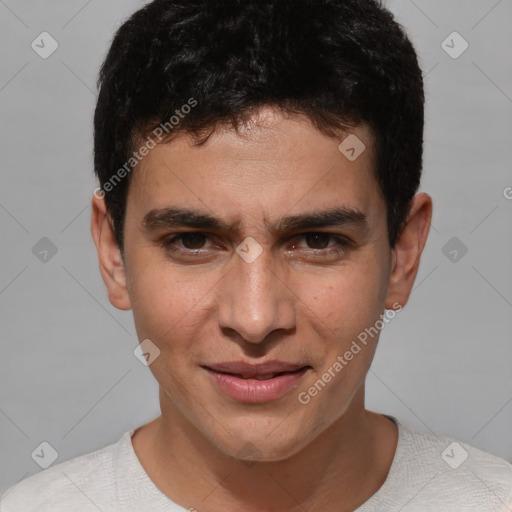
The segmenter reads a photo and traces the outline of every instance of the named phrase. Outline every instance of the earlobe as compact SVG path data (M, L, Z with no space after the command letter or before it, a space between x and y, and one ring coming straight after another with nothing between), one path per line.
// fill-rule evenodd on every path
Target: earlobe
M117 308L123 310L129 310L131 307L127 288L125 267L121 252L116 240L111 219L106 207L104 199L93 195L92 202L91 232L98 254L100 271L107 290L109 299L112 305Z
M413 197L407 219L393 250L393 260L385 307L389 309L397 309L397 304L403 307L408 301L419 267L422 252L424 248L430 227L432 212L432 199L426 193L418 193Z

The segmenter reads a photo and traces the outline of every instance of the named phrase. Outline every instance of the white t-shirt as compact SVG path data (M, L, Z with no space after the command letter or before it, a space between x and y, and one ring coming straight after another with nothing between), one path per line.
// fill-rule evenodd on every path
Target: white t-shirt
M392 416L387 416L397 424L399 434L397 448L388 476L381 488L355 512L512 512L512 465L500 458L448 437L436 436L408 424ZM182 512L194 509L192 503L188 509L175 504L158 489L146 474L135 453L131 441L134 429L124 433L118 442L92 452L55 465L12 486L4 493L0 502L0 512ZM331 510L337 510L334 503Z

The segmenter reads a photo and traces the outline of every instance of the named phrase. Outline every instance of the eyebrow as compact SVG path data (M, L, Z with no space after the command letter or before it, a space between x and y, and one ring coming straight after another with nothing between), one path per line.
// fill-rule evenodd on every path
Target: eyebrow
M338 207L329 209L312 211L284 217L268 227L271 233L275 233L333 227L357 227L366 231L369 228L366 215L359 210L349 207ZM149 211L143 218L142 225L146 230L151 231L161 228L173 229L178 228L188 228L221 231L232 233L236 232L240 221L230 225L221 219L203 211L193 209L176 207L168 207Z

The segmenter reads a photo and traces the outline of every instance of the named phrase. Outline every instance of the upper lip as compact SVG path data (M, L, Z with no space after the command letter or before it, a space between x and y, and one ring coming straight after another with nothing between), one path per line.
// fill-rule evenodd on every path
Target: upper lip
M246 378L263 375L285 372L293 372L308 366L304 364L278 361L270 361L254 364L243 361L236 361L234 362L223 362L205 365L206 368L219 372L228 373L242 376Z

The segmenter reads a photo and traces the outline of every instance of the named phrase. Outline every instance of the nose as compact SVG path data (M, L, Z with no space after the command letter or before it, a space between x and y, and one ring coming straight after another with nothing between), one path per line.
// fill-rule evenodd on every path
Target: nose
M277 330L289 330L294 328L296 320L295 315L294 294L286 285L285 275L279 275L279 271L272 268L271 255L265 250L257 259L249 263L239 256L235 255L234 267L220 284L218 310L218 321L221 328L235 331L248 343L257 344L263 342L269 334Z

